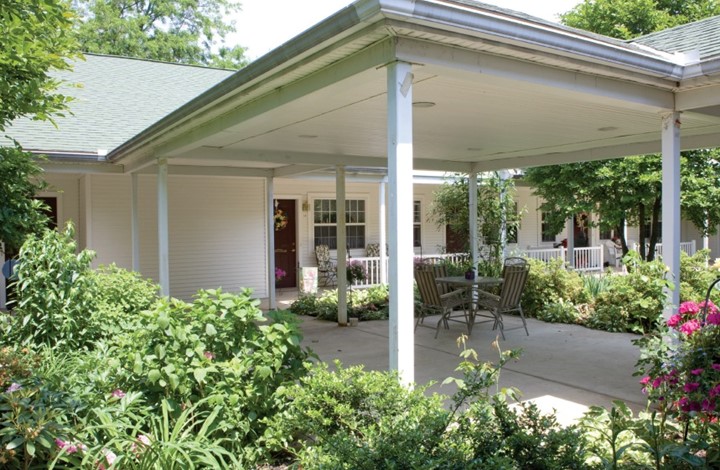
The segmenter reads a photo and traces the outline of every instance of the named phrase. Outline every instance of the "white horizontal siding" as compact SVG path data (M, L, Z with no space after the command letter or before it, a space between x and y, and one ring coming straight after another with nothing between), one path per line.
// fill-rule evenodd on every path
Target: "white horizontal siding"
M131 188L129 176L117 176L93 175L90 184L91 195L90 199L91 229L91 238L88 242L90 248L98 253L94 265L105 265L113 263L125 269L132 269L131 224L130 194Z

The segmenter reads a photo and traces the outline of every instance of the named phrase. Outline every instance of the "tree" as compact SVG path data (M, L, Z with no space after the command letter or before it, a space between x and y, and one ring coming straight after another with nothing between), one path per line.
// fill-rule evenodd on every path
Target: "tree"
M646 34L720 14L720 3L713 0L585 0L560 17L565 25L621 39L629 39Z
M490 177L482 180L478 185L478 236L484 246L490 247L486 261L490 267L501 259L503 244L501 237L503 222L508 233L516 233L520 215L516 209L514 198L515 191L513 179L502 179L495 173ZM430 218L439 228L444 229L447 225L455 234L469 234L468 175L457 175L453 182L444 184L434 192L432 205L430 211ZM464 237L465 249L469 249L468 240Z
M4 0L0 12L0 128L4 142L0 142L0 241L4 243L6 251L15 251L29 233L40 231L45 227L45 219L40 202L31 199L45 184L39 179L42 171L33 155L23 151L19 143L4 134L10 123L19 118L39 120L52 120L53 116L60 116L67 108L70 99L58 92L60 82L49 75L52 70L67 70L71 68L69 60L80 56L76 39L72 32L73 16L68 4L62 0Z
M620 159L527 169L525 177L535 188L535 192L547 201L540 207L547 214L545 219L552 230L561 231L566 219L578 213L591 212L599 215L601 229L614 229L621 240L625 254L628 250L622 227L627 223L641 227L641 237L649 239L647 253L644 240L640 240L640 255L651 261L654 257L656 244L660 237L660 223L662 180L661 159L658 154ZM627 39L710 16L720 14L720 4L711 0L585 0L561 17L564 24L621 39ZM715 150L683 152L681 162L681 205L684 218L691 221L704 235L715 234L720 217L718 181L720 181L719 152Z
M225 68L239 68L247 64L242 46L227 47L224 42L227 34L235 31L234 23L225 23L224 17L240 9L240 4L232 0L73 0L73 6L82 18L77 28L83 51L188 64L214 66Z

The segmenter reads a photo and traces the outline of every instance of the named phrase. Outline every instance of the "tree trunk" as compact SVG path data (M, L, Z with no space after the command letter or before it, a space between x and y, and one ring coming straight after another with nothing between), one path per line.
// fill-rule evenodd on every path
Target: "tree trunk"
M651 219L651 231L650 235L648 255L647 260L649 261L653 261L655 257L655 249L659 235L659 219L661 208L661 198L656 198L653 204Z

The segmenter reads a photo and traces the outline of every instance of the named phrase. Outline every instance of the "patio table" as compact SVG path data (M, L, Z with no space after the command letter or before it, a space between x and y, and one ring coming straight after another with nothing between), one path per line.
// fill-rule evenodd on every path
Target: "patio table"
M478 310L478 306L475 301L474 291L476 288L485 287L489 287L502 284L503 278L481 276L477 276L472 279L468 279L463 276L449 276L447 277L440 277L436 278L436 282L450 285L458 287L465 288L472 297L473 301L471 304L468 321L468 331L471 333L475 320L476 314Z

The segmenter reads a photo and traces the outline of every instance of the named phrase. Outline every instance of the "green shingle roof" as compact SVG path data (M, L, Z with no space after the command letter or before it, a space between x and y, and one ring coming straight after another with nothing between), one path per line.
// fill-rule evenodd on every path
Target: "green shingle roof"
M629 42L641 44L666 53L685 53L696 50L700 52L700 60L706 60L720 55L720 16L716 16L653 33L632 40Z
M23 119L16 122L7 130L7 134L19 141L26 150L54 151L73 153L95 152L99 149L110 151L209 88L231 75L232 71L111 56L87 54L84 61L74 63L74 71L54 74L68 83L61 88L64 94L73 96L77 99L70 105L72 115L56 118L58 128L47 122L36 122Z

